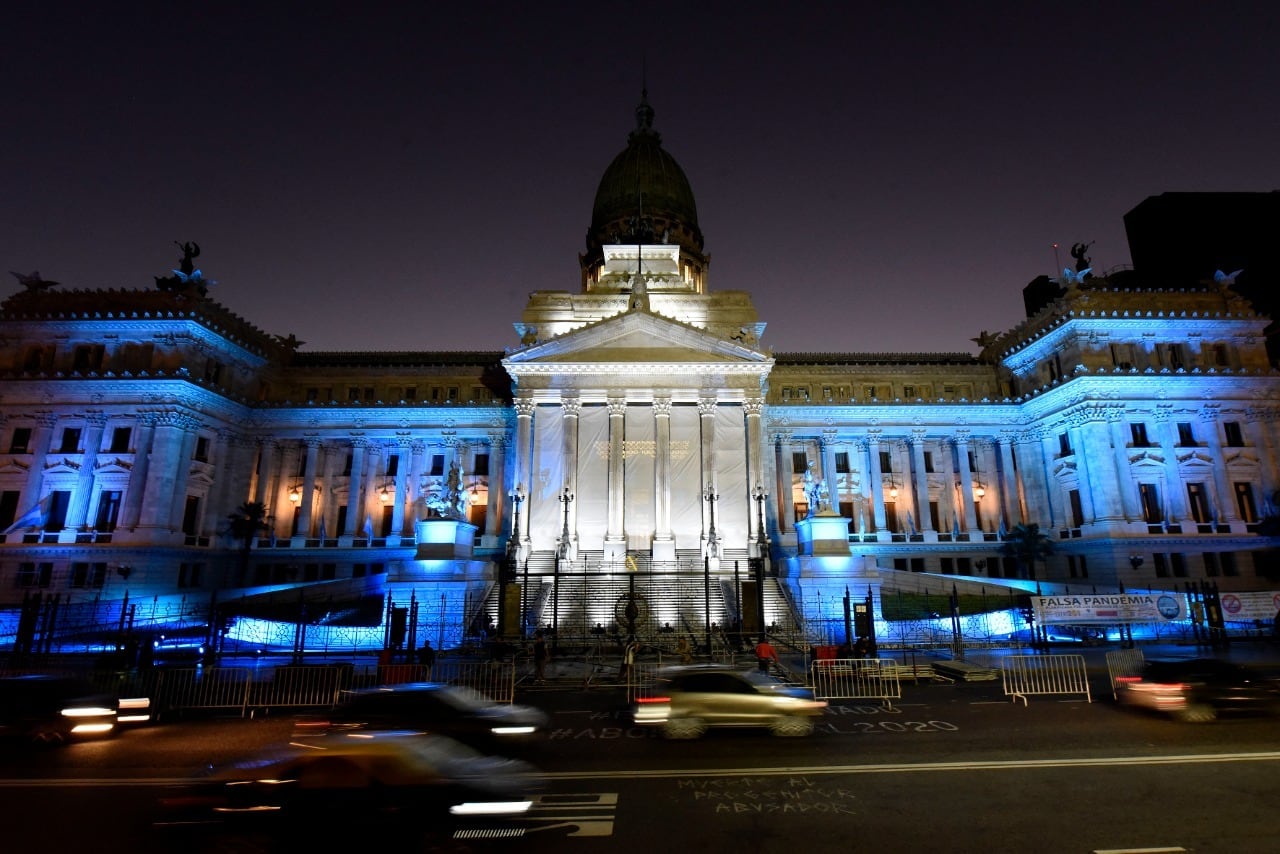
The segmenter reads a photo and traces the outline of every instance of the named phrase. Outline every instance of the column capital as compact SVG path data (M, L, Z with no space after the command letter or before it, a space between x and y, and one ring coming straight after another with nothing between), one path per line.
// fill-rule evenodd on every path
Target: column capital
M758 397L752 397L744 400L742 404L745 414L749 416L759 416L763 414L764 403L763 399Z
M561 399L561 404L563 412L563 417L567 418L571 417L576 418L580 416L581 406L581 400L576 397L567 397ZM612 406L612 399L610 404Z
M717 400L713 397L701 397L698 401L697 405L700 416L711 416L715 414L717 405Z
M526 417L530 418L533 416L536 406L535 402L531 398L523 397L518 397L513 401L513 405L518 417Z
M611 417L624 417L627 405L624 397L609 397L607 403L610 418Z
M488 435L489 444L496 449L500 449L504 448L508 445L509 439L505 432L495 431L491 431Z
M672 409L672 402L670 397L655 397L652 405L655 417L669 417Z
M922 444L925 442L928 432L928 430L924 428L912 428L910 431L911 442L914 444Z
M952 439L957 446L965 446L969 444L973 433L967 429L955 429Z

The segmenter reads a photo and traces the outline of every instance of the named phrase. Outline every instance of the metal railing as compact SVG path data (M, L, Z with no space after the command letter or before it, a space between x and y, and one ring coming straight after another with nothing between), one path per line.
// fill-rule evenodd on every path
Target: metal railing
M1008 656L1001 660L1003 692L1014 701L1021 698L1026 706L1030 695L1083 694L1092 702L1084 656L1076 654L1028 656L1024 655Z
M1145 664L1145 657L1143 651L1137 648L1108 651L1106 655L1106 660L1110 686L1112 691L1113 699L1117 699L1116 686L1119 680L1123 678L1140 676Z
M885 708L893 709L893 699L900 699L902 695L897 663L890 659L824 659L812 661L808 673L808 681L816 699L870 699L879 700Z

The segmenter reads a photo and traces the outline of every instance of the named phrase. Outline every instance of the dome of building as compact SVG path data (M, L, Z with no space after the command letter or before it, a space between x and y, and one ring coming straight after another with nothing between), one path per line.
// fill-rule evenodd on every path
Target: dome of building
M587 257L598 256L601 245L625 243L670 243L680 245L683 250L697 257L702 257L703 239L697 221L696 205L690 184L684 172L674 158L662 148L660 135L652 128L654 113L645 94L636 110L637 127L629 136L627 148L617 155L605 171L596 192L590 228L587 235Z

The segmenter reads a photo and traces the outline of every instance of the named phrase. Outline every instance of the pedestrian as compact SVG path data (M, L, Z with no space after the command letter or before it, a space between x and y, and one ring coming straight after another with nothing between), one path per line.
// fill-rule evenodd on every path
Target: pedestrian
M870 653L870 641L864 636L858 638L853 649L853 657L857 659L864 659L869 657Z
M542 684L545 680L545 668L550 656L548 648L544 637L541 631L535 633L535 637L533 647L533 657L535 668L535 684Z
M429 640L424 640L422 646L418 649L416 654L419 665L425 669L425 679L431 680L432 670L436 657L436 652L432 647Z
M676 650L680 657L682 664L693 664L693 658L691 646L688 637L683 635L678 639Z
M758 661L758 665L761 672L768 673L770 668L770 662L780 664L776 650L769 641L767 637L763 637L756 646L756 654Z

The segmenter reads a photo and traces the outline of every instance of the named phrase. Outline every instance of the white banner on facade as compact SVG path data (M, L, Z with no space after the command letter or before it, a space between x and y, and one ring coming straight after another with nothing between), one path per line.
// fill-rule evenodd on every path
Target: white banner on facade
M1135 622L1170 622L1186 619L1188 615L1186 599L1182 593L1143 593L1041 596L1031 596L1032 605L1041 624L1111 624Z
M1275 618L1280 611L1280 592L1272 591L1262 591L1260 592L1242 592L1220 593L1220 599L1224 621L1234 621L1269 620Z

